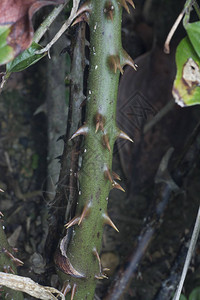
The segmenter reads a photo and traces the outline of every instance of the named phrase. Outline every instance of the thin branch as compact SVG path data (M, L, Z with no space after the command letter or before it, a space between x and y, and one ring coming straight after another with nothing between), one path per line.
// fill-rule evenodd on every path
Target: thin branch
M190 245L187 254L181 277L176 293L174 297L173 296L173 300L179 300L183 286L185 279L190 263L192 256L194 252L197 241L199 235L200 229L200 205L198 211L198 212L194 228L192 235Z
M50 43L46 45L46 47L36 52L36 54L41 54L45 52L49 52L50 49L55 43L62 35L68 28L71 24L74 19L75 19L77 10L79 5L80 0L73 0L73 7L71 11L71 13L69 17L66 22L65 22L57 33L54 37L50 42Z
M54 300L58 300L57 296L58 298L59 296L62 300L66 300L64 296L61 292L56 289L52 287L42 286L35 282L29 278L2 272L0 272L0 285L5 286L14 290L24 292L38 299L47 300L51 299ZM56 296L52 295L55 294Z
M195 1L193 6L194 6L196 12L200 20L200 8L197 2Z
M168 53L169 55L170 51L169 45L172 38L175 32L183 17L185 13L185 7L179 15L171 29L168 35L164 45L164 51L167 55Z
M55 7L52 11L47 17L41 24L37 30L36 31L33 38L33 42L38 43L43 36L49 28L52 23L53 23L56 18L60 13L69 1L70 0L66 0L64 4L62 4L57 7Z
M174 262L169 275L168 278L163 281L160 289L156 296L155 296L154 300L164 300L162 299L168 300L172 298L176 289L181 276L180 271L182 267L184 264L188 249L189 245L189 242L191 235L187 234L184 238L184 241L176 258L174 261Z

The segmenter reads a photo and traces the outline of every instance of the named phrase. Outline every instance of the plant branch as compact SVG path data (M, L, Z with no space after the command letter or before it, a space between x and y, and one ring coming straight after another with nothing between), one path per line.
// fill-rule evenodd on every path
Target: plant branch
M68 28L69 27L76 16L76 14L79 4L80 0L73 0L73 5L70 16L69 17L66 22L65 22L57 33L51 41L44 48L39 51L36 52L36 54L41 54L45 52L47 52L49 53L50 48L53 46L62 35Z
M195 248L199 234L200 230L200 205L199 207L195 224L191 239L189 248L187 254L181 277L177 290L174 297L173 296L173 300L179 300L183 286L185 279L190 263L192 256L194 253Z
M49 28L50 26L66 5L70 0L66 0L64 4L59 5L59 6L54 8L52 11L47 17L40 25L38 29L36 30L33 38L33 42L38 43L43 36Z

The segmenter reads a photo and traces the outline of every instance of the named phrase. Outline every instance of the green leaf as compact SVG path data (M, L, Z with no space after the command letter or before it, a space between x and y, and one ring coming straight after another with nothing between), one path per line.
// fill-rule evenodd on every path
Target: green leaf
M185 26L185 28L186 30L191 43L193 46L198 56L200 57L200 21L192 23L187 23Z
M183 295L181 293L180 299L178 300L187 300L187 298Z
M176 102L181 106L188 106L198 104L200 104L200 60L190 41L188 37L185 37L179 44L176 51L176 60L177 72L176 77L174 83L172 92Z
M192 292L191 292L189 296L189 300L200 300L200 287L195 288Z
M12 47L7 44L7 38L10 32L10 27L7 25L3 25L5 26L0 26L0 64L5 64L7 63L14 58L14 52Z
M45 53L39 54L35 54L35 52L42 49L42 48L40 45L33 42L30 47L21 53L13 60L9 63L7 64L6 68L8 73L14 72L18 72L23 70L34 64L47 54Z

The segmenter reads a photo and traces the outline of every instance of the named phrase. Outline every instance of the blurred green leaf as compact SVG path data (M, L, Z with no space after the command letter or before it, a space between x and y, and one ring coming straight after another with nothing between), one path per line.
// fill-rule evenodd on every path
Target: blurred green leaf
M187 298L183 295L181 293L180 299L178 300L187 300Z
M198 104L200 104L200 62L199 58L190 41L188 37L185 37L179 44L176 51L176 60L177 72L172 91L174 97L177 104L181 106L188 106Z
M186 30L191 43L193 46L198 56L200 57L200 21L192 23L187 23L185 26L185 28Z
M6 68L8 73L17 72L21 71L36 63L38 61L47 54L45 53L39 54L35 54L35 52L42 49L42 48L40 45L33 42L30 47L21 53L13 60L11 62L7 64Z
M195 288L192 292L191 292L189 296L189 300L200 300L200 287Z
M7 44L7 38L10 32L10 29L8 25L3 25L5 26L0 26L0 64L4 64L8 62L14 58L14 52L12 47Z

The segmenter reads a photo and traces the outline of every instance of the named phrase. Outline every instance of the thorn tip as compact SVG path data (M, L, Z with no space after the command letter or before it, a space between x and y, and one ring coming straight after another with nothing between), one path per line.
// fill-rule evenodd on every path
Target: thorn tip
M134 142L126 133L121 130L120 131L117 137L120 138L124 138L122 139L128 140L133 143Z
M104 219L105 224L107 224L114 228L117 232L119 232L118 228L117 228L110 218L107 213L103 213L102 215Z

